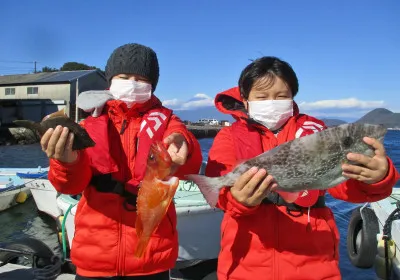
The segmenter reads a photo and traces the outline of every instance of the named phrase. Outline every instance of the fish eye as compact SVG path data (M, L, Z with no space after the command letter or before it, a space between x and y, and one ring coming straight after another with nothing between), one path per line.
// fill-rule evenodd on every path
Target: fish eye
M342 143L345 148L349 148L353 143L353 139L350 137L348 136L344 138Z
M154 154L151 153L149 156L150 161L151 160L154 160L155 156L154 158Z

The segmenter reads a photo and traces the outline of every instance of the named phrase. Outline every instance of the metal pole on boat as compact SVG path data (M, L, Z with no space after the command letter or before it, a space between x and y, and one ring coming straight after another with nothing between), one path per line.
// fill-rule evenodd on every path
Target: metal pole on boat
M79 115L78 117L79 113L79 110L77 105L77 101L79 93L79 78L77 78L76 83L76 89L75 104L75 122L78 123Z

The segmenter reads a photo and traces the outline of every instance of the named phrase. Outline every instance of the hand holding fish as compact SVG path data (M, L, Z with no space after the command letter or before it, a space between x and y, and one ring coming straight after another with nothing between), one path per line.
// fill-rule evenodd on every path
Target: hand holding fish
M342 167L343 172L343 176L363 182L369 184L373 184L378 182L382 180L386 175L388 171L388 163L385 151L384 146L381 142L374 138L364 137L363 139L365 143L371 146L374 150L374 155L371 157L367 155L352 153L347 154L347 159L357 164L360 164L361 166L349 164L343 164Z
M188 153L188 145L185 138L182 134L178 133L173 133L169 135L169 136L165 138L163 142L167 145L167 150L172 160L173 165L172 166L170 175L174 174L180 166L184 165L187 159Z
M52 158L66 163L70 163L74 162L77 158L77 151L73 151L72 149L74 138L74 134L69 132L69 128L58 125L55 129L52 128L48 129L42 137L40 142L42 149L46 154L48 158Z
M256 167L251 167L248 171L241 175L231 188L230 190L233 197L240 203L246 206L251 207L259 205L262 201L270 192L272 190L277 187L277 185L274 179L271 175L268 175L266 170L261 168L259 169Z

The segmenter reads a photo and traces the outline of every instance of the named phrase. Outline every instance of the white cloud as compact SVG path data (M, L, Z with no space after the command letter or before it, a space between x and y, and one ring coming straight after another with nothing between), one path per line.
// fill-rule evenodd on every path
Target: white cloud
M336 118L357 119L363 116L372 110L373 109L365 110L361 110L363 109L359 110L345 110L325 111L311 111L307 110L301 111L304 113L309 114L316 117L323 118Z
M373 109L381 107L390 109L383 100L376 100L368 101L355 98L348 98L346 99L319 100L311 102L298 102L301 112L312 115L313 116L325 118L347 118L356 119L364 115ZM176 111L179 110L191 110L201 108L214 106L214 97L211 97L203 93L199 93L194 95L191 99L185 101L177 99L164 100L162 104Z
M384 107L385 103L383 100L373 101L366 101L360 100L356 98L347 98L349 99L327 100L321 100L313 102L301 102L298 104L301 110L310 110L333 109L347 109L351 108L358 109L373 109L379 107Z
M203 107L207 107L214 106L214 98L211 97L203 93L197 93L199 94L195 94L193 98L185 102L185 101L180 100L176 99L166 100L162 102L164 106L170 107L171 108L175 110L189 110Z
M202 98L209 99L211 98L207 95L203 93L197 93L199 94L195 94L194 97L195 98Z
M188 109L186 110L202 107L209 107L214 105L214 100L209 98L205 98L200 100L195 100L187 102L183 104L182 104L181 108L184 109Z
M183 102L179 100L175 98L176 99L166 100L162 102L163 105L168 107L169 106L176 106L181 104Z

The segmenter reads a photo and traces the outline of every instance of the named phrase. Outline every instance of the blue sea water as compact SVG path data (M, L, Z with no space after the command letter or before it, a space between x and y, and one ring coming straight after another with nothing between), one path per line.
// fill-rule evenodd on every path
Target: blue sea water
M340 246L339 250L340 256L340 268L343 280L375 280L376 276L373 269L362 269L354 267L349 260L347 253L347 245L346 243L348 223L353 210L362 204L355 204L335 199L328 194L326 197L327 199L327 205L331 208L334 213L336 222L340 233ZM386 134L384 143L386 151L389 156L393 161L397 169L400 170L400 131L395 131L391 130ZM214 139L207 138L199 140L202 150L203 160L207 160L209 150L212 145ZM395 187L400 187L400 183L399 181Z

